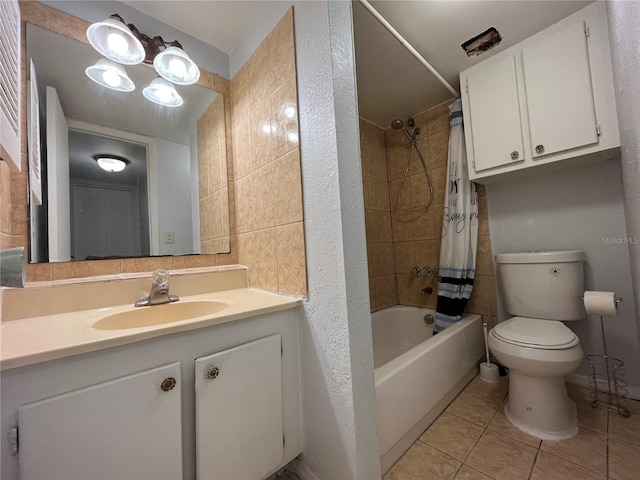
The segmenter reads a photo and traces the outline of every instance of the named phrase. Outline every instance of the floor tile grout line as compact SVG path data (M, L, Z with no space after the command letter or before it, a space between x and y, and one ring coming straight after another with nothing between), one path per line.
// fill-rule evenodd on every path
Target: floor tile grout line
M531 480L531 477L533 473L534 469L540 453L541 451L539 447L536 451L536 453L528 474L527 480Z

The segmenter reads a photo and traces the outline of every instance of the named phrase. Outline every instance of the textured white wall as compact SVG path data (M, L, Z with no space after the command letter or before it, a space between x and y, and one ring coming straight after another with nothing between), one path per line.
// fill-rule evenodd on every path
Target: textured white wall
M238 70L289 7L293 3L298 79L300 136L309 298L305 303L305 324L301 326L301 342L304 422L305 426L304 461L317 477L323 479L380 479L379 455L376 435L375 400L362 188L361 176L351 17L350 2L301 1L297 2L274 2L266 4L249 34L230 53L231 74Z
M621 161L625 210L628 236L636 242L629 243L630 258L634 285L635 303L637 312L636 319L640 343L640 90L638 86L640 78L640 2L634 1L615 0L607 2L607 11L609 19L610 41L614 74L614 81L617 94L616 98L622 148Z
M627 236L621 187L620 160L615 159L541 174L533 174L523 178L487 185L487 195L493 253L537 250L580 249L586 252L585 277L585 290L614 291L625 300L620 306L618 316L614 318L606 318L606 331L609 354L620 358L630 367L626 369L626 378L636 395L640 395L640 371L632 366L640 364L640 353L632 288L628 246L621 240ZM579 337L585 353L602 353L599 317L590 316L583 320L566 323ZM499 320L509 317L503 308L499 308ZM585 362L578 373L586 376L589 372Z

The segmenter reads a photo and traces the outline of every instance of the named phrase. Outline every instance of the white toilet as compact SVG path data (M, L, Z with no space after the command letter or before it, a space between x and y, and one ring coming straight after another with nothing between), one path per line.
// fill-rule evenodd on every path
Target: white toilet
M584 252L576 250L558 251L499 254L495 255L500 286L507 310L514 317L498 324L489 334L488 345L497 360L509 369L509 396L505 411L507 418L519 429L542 439L555 440L570 438L578 432L575 403L568 397L563 377L576 370L582 362L583 352L577 336L560 321L582 320L585 316L583 300L584 286L583 272Z

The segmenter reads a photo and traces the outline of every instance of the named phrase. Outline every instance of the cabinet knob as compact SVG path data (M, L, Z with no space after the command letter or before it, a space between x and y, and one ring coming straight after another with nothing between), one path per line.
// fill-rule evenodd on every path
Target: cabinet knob
M535 147L535 150L537 154L542 154L544 151L544 146L540 144Z
M519 158L519 153L518 151L514 151L512 152L511 153L511 159L515 160Z
M220 372L218 367L211 367L206 373L206 378L210 380L217 378Z
M161 386L160 386L162 391L167 392L171 390L175 387L177 383L175 378L171 377L168 377L162 381Z

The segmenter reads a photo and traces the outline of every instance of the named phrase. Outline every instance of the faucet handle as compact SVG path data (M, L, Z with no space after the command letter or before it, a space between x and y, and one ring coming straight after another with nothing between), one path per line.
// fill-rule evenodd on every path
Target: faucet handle
M152 277L152 285L157 286L164 285L162 284L167 284L169 280L169 272L166 270L162 269L158 269L153 272Z

